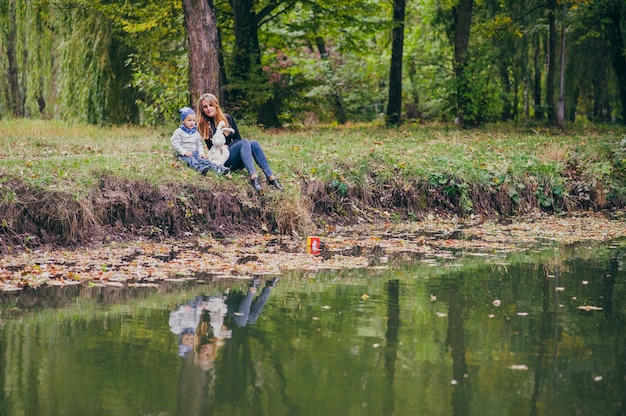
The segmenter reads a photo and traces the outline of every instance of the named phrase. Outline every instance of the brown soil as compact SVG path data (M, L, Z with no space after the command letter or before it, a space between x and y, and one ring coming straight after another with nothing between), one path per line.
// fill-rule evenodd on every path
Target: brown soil
M217 238L265 233L290 236L317 233L331 227L359 224L401 223L410 220L422 220L431 214L440 217L467 217L467 205L470 201L472 215L488 218L523 215L541 211L531 183L527 184L515 203L510 196L511 190L503 186L491 189L472 188L467 191L465 201L456 193L430 186L422 181L405 182L394 180L374 186L347 186L340 188L315 180L301 179L298 193L267 190L265 195L258 195L249 187L242 188L241 183L233 181L215 181L209 190L190 183L172 183L160 186L105 175L89 197L77 201L71 193L52 189L34 188L15 178L1 185L12 190L16 197L0 202L0 254L45 246L58 247L82 247L101 243L147 239L154 241L197 235L206 235ZM602 201L602 205L594 204L593 198L585 198L586 203L573 203L574 199L561 202L560 207L565 211L575 212L595 207L614 208L609 201Z

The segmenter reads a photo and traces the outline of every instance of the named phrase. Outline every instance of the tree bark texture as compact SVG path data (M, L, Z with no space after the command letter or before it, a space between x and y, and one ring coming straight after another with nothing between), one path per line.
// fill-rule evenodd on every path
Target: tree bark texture
M401 120L402 92L402 77L403 55L404 33L404 25L406 4L406 0L394 0L393 5L393 17L392 44L392 53L390 66L389 87L386 121L386 125L399 125Z
M220 97L219 82L220 70L218 56L219 45L218 43L216 13L212 0L183 0L183 9L189 45L188 53L189 61L189 80L190 104L194 107L200 95L208 92Z
M467 113L467 106L470 105L470 87L466 72L466 67L468 60L469 43L473 4L473 0L460 0L457 7L453 9L454 21L454 68L457 85L457 120L461 128L465 125Z

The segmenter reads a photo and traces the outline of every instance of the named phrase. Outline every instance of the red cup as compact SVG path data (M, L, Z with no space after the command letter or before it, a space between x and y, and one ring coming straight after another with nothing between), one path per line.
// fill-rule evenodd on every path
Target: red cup
M307 239L307 253L310 254L315 255L319 255L321 252L321 247L320 238L317 236L309 236Z

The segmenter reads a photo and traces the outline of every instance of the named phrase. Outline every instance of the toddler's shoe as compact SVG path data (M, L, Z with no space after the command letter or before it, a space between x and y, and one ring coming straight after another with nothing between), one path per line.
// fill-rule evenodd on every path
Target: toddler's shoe
M219 174L223 175L227 175L231 172L230 168L223 166L218 166L217 171Z

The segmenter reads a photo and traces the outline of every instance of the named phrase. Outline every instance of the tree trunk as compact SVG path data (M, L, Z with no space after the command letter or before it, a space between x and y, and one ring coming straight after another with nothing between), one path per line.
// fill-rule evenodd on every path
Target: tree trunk
M543 119L543 110L541 100L541 93L542 89L541 82L541 70L540 59L541 41L540 37L537 33L535 36L534 61L533 93L533 98L535 119L539 120Z
M254 1L248 0L230 0L233 13L235 44L233 72L231 94L231 107L235 110L252 106L257 106L257 124L267 127L281 127L277 113L268 80L261 67L261 55L258 36L258 25L261 18L269 13L281 3L276 2L263 9L262 13L256 14L253 9ZM257 94L263 94L263 97L254 97L251 91Z
M554 83L555 79L555 63L556 41L556 27L555 22L556 0L548 0L548 17L549 35L548 40L547 63L546 101L546 106L549 124L556 124L556 116L554 100L555 87Z
M501 121L507 121L511 119L513 114L513 108L511 100L511 84L509 72L508 67L508 60L504 53L501 53L498 65L504 95L503 102L503 106L501 116Z
M622 19L621 8L623 7L620 1L613 1L610 6L609 15L611 24L607 25L605 34L610 46L612 63L617 79L619 93L622 110L622 124L626 124L626 50L621 30Z
M560 70L559 87L558 111L557 118L557 125L562 128L564 126L565 118L564 84L565 82L565 31L566 17L567 3L565 0L563 4L562 25L561 36Z
M182 1L189 46L188 54L189 62L189 79L190 103L193 107L201 94L209 92L219 97L219 85L220 68L218 58L218 44L216 14L214 5L212 0L184 0Z
M457 122L461 128L466 125L467 108L470 103L470 87L466 72L466 66L468 59L469 42L473 4L473 0L459 0L458 6L454 8L453 12L454 18L454 67L457 89Z
M406 0L394 0L393 5L393 17L392 44L392 53L390 67L389 89L386 122L387 125L399 125L401 120L402 92L402 77L403 55L404 31L404 27Z
M16 7L15 0L9 0L9 28L6 41L6 49L8 64L8 84L7 99L10 112L16 117L23 117L22 104L19 91L20 87L18 77L17 57L16 48L17 29L16 14Z

